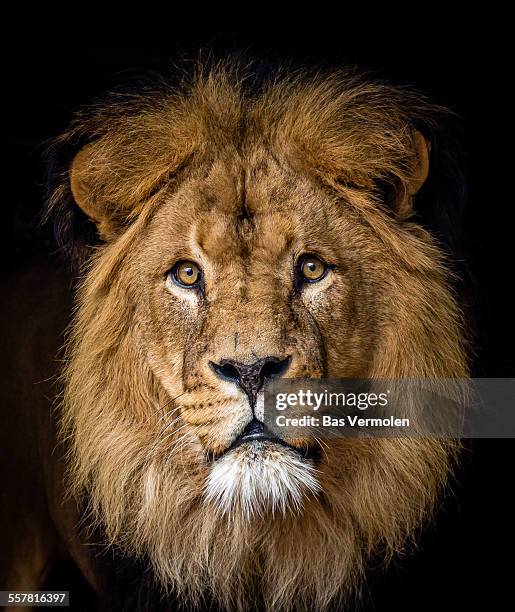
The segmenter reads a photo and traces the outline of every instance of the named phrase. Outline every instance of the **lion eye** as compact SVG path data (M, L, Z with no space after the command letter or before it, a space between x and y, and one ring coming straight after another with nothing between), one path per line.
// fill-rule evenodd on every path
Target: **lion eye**
M173 267L169 275L177 285L190 288L198 285L201 278L201 270L194 262L188 261L178 261Z
M310 282L316 282L322 279L326 275L328 268L327 264L314 255L306 255L301 258L299 262L299 270L302 280Z

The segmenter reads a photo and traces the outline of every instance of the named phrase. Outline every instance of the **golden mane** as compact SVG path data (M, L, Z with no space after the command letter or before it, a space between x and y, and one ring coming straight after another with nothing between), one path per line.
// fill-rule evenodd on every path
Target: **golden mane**
M335 200L344 199L354 220L368 227L379 240L363 249L385 249L391 262L383 284L395 308L386 304L378 324L381 334L372 361L370 378L446 378L467 376L466 349L461 314L453 293L443 251L424 228L412 221L396 218L387 196L393 191L408 192L414 166L413 129L433 142L446 113L411 91L375 82L353 73L278 72L256 84L240 67L218 65L176 85L114 100L83 112L56 145L59 159L68 163L80 146L88 145L90 154L80 174L92 201L107 206L117 237L92 249L93 239L82 213L73 200L68 176L54 184L49 208L55 214L62 243L79 257L83 265L63 376L62 437L69 443L69 480L71 493L88 502L87 526L100 528L108 544L119 547L126 555L149 561L163 590L174 593L181 601L200 604L207 592L228 609L246 609L257 596L268 609L322 609L344 599L358 587L370 555L381 553L385 559L401 549L430 515L450 473L458 446L454 441L426 439L334 440L333 459L320 474L321 500L307 500L302 514L257 518L251 528L243 516L222 517L203 498L208 465L198 462L198 443L180 431L179 423L163 428L163 408L175 406L145 358L145 332L136 316L141 298L133 289L133 252L158 208L162 191L174 192L188 172L195 172L202 162L221 154L245 159L255 142L263 140L267 153L306 177Z

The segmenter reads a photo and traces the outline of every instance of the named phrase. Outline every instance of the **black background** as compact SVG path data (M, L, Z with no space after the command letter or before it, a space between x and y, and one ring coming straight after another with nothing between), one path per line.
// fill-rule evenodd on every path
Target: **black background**
M207 15L197 15L195 19L156 17L154 24L140 23L139 27L83 28L79 17L74 28L18 25L4 31L1 41L2 71L2 179L3 266L12 266L21 252L54 249L49 229L38 230L35 221L43 202L44 165L42 158L44 143L65 128L73 110L137 70L168 70L172 59L193 55L202 46L221 54L242 48L252 55L359 65L399 83L410 83L460 114L470 194L465 221L466 260L475 286L478 329L475 344L474 375L504 378L515 374L512 346L513 279L512 155L508 130L511 119L510 99L509 38L502 30L503 16L476 15L473 24L468 15L452 21L444 11L436 15L413 16L410 24L377 20L372 28L367 15L349 18L335 13L330 26L315 23L301 27L287 19L277 24L274 15L268 15L267 25L253 30L214 26ZM387 610L421 610L470 609L483 603L494 610L507 607L513 571L512 498L514 444L509 440L474 441L465 453L464 465L433 527L428 528L419 541L419 550L398 560L385 576L379 571L365 593L364 609Z

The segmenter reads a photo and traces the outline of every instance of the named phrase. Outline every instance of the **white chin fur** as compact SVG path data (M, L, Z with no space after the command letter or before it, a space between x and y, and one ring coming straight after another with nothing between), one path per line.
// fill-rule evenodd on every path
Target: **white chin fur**
M317 493L320 489L316 476L316 472L310 460L305 460L295 451L276 444L265 442L249 442L238 447L224 455L213 464L205 486L206 499L215 505L222 514L230 514L240 511L247 519L257 515L262 516L267 512L285 514L290 511L297 512L301 511L303 498L307 495Z

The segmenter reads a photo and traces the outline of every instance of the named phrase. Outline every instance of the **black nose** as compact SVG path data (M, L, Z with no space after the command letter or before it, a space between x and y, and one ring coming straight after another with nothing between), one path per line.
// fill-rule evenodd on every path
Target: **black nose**
M270 378L282 375L287 369L291 359L288 355L284 360L274 356L261 359L251 364L246 364L229 359L222 359L219 364L209 362L212 368L220 378L231 381L238 385L247 395L252 405L254 405L256 400L257 394L264 382L265 378Z

